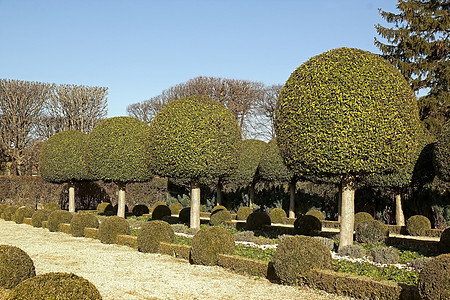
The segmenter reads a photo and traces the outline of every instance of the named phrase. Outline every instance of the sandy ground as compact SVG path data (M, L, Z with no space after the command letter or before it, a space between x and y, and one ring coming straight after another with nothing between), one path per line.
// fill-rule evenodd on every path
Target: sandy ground
M183 260L164 255L143 253L125 246L103 244L96 240L85 238L75 238L67 234L50 232L46 229L38 228L23 224L19 224L9 221L0 220L0 244L7 244L16 246L27 252L33 260L38 274L50 272L72 272L89 280L98 288L104 299L310 299L349 299L301 287L285 286L271 283L267 279L240 275L218 267L192 265Z

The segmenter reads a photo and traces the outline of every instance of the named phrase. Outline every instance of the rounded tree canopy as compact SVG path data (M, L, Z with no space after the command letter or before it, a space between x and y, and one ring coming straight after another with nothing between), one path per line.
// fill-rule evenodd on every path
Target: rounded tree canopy
M281 91L277 106L275 127L281 154L285 159L285 163L298 173L321 175L355 175L369 173L379 173L397 170L410 161L414 155L418 144L417 137L420 125L416 99L409 85L397 69L380 57L365 51L348 48L337 48L312 58L294 71Z
M447 121L443 126L440 135L439 135L435 146L434 157L434 164L438 175L443 181L450 182L450 121Z
M266 181L275 182L275 181L282 182L290 182L294 176L293 172L287 168L287 167L284 163L283 159L280 154L280 151L277 144L276 137L270 140L261 156L260 163L258 168L258 172L261 179Z
M88 135L79 131L69 130L57 133L44 142L40 151L39 166L40 174L45 181L52 182L65 182L81 180L89 180L91 177L85 167L83 151Z
M241 142L241 131L235 118L224 106L218 102L205 97L195 96L176 100L168 103L155 117L150 125L150 167L153 172L161 176L186 180L211 180L225 176L230 175L237 166Z
M242 140L242 146L241 151L239 155L239 162L238 167L236 170L226 181L241 185L247 185L251 184L254 180L259 163L262 155L267 144L263 141L254 139Z
M129 117L115 117L104 120L93 129L88 137L85 149L85 159L86 165L90 173L97 179L119 182L132 182L145 181L151 179L151 174L148 167L148 126L143 122L135 118Z

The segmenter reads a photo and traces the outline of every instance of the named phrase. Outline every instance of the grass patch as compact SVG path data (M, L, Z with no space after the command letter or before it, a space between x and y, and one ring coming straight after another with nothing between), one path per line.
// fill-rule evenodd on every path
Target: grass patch
M237 244L235 247L233 255L239 256L247 258L265 261L271 261L275 252L275 249L268 249L264 250L256 247L249 247L242 244Z

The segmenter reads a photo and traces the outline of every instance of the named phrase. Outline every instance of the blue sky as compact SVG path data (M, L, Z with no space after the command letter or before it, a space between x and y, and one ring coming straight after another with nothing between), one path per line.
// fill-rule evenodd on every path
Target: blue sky
M176 84L198 76L212 76L259 81L269 85L284 83L295 69L311 57L333 48L352 47L379 53L373 42L377 34L373 26L378 23L385 24L378 12L378 8L395 13L397 0L270 0L191 0L142 1L86 0L0 0L0 78L109 87L108 117L126 115L127 105L145 100Z

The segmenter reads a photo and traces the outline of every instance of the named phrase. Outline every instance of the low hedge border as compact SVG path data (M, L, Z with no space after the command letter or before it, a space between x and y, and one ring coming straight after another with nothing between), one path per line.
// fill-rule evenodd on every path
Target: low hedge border
M385 241L388 246L392 246L396 247L401 246L405 246L408 248L415 250L421 250L426 249L432 252L433 253L438 253L439 251L439 241L437 240L427 240L397 236L389 236Z
M58 225L58 231L61 232L68 234L71 234L70 229L70 224L68 223L61 223L59 224Z
M98 237L98 228L91 228L88 227L84 228L84 237L95 239L99 238Z
M191 247L187 245L169 243L165 242L160 242L158 250L159 253L168 255L184 259L190 261L191 259Z
M361 276L332 271L330 270L321 270L315 269L310 272L307 280L310 287L320 289L333 294L348 296L363 299L394 300L392 299L409 300L420 300L417 286L405 285L382 280L377 280Z
M24 218L23 220L23 224L32 225L32 218Z
M118 235L116 241L117 244L120 245L128 246L132 248L137 249L138 247L137 241L137 237L136 236L126 235Z
M273 282L280 282L276 275L272 262L256 260L233 255L218 254L218 265L225 268L236 272L242 274L246 274L254 276L263 277L268 279Z
M445 229L428 229L430 230L426 230L426 236L429 237L436 237L440 238L444 230Z

